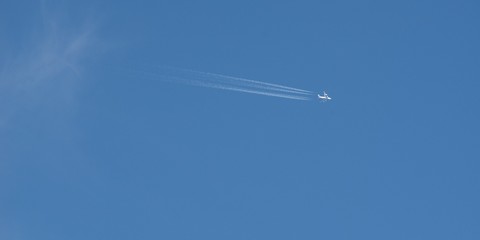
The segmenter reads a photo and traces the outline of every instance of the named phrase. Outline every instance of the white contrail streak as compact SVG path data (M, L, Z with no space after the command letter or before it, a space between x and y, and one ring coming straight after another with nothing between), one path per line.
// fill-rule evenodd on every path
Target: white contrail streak
M283 88L273 87L264 84L267 84L265 83L259 84L259 82L251 80L247 81L244 81L244 79L236 79L232 77L226 76L211 75L210 73L205 73L207 77L215 77L221 82L243 87L248 87L267 90L270 91L274 91L288 93L307 95L311 95L312 93L293 90Z
M201 83L198 86L214 88L226 90L236 91L241 92L257 94L267 96L277 97L284 98L299 100L311 100L309 97L292 95L290 94L279 93L264 91L259 90L251 89L235 86L228 86L219 84Z
M314 94L310 91L274 84L257 81L248 79L233 77L221 74L209 73L191 70L173 68L169 67L161 67L162 71L158 73L146 71L132 71L132 73L140 74L149 78L173 83L177 83L195 86L213 88L261 95L275 97L298 100L312 100Z
M212 80L215 79L218 81L227 81L231 83L231 84L248 86L253 87L266 89L268 90L281 91L299 94L303 94L308 95L313 94L313 92L306 90L285 86L277 84L268 83L254 80L236 77L229 76L221 74L203 72L194 70L182 69L170 67L159 67L168 70L174 71L175 74L192 74L196 77L205 77Z
M146 75L154 78L161 77L162 82L163 81L188 85L200 87L204 87L225 90L226 90L262 95L266 96L283 98L297 100L305 100L303 101L311 100L311 97L300 95L289 94L280 92L267 91L259 89L249 88L244 87L240 86L236 86L219 83L207 82L196 80L168 76L160 75L153 75L146 73Z
M268 89L280 91L299 93L312 94L312 92L310 91L305 90L296 88L289 87L281 85L262 82L243 78L235 77L219 74L214 73L210 73L195 71L198 73L219 78L221 79L236 80L242 82L256 84L259 86L265 86L265 88L269 87Z

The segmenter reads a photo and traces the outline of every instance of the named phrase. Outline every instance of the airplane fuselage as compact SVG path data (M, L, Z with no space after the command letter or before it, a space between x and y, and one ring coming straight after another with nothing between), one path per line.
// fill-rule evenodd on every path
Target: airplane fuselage
M324 94L322 95L318 94L318 98L323 101L327 101L332 99L324 92Z

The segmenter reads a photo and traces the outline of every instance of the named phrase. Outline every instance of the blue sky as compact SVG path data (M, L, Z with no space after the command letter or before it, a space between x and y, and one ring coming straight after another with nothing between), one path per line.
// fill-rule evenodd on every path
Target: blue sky
M480 4L476 1L346 1L116 1L65 3L58 1L6 1L0 9L0 202L0 239L18 239L480 239L479 121L480 59ZM252 79L320 92L326 89L333 98L332 102L299 101L169 83L128 73L132 70L155 72L164 65Z

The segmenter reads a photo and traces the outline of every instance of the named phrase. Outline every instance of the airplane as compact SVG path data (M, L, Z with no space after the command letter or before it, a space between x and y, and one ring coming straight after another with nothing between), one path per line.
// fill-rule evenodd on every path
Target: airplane
M328 96L324 90L323 95L318 94L318 98L323 102L325 102L332 99L331 98L331 97Z

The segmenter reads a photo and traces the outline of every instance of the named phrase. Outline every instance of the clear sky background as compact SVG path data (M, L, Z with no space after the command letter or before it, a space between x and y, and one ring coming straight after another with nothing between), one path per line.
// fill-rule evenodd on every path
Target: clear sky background
M62 1L7 1L0 3L0 239L376 239L480 239L480 126L480 5L478 1L200 1L79 1L67 4ZM129 70L156 71L160 64L242 77L320 92L326 89L333 100L327 103L298 101L168 83L129 74Z

